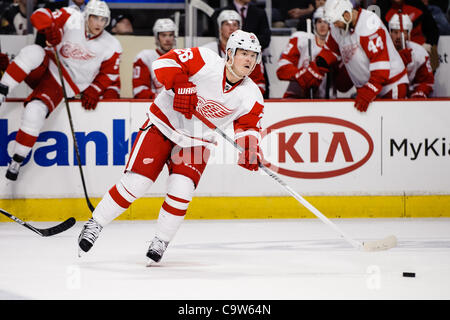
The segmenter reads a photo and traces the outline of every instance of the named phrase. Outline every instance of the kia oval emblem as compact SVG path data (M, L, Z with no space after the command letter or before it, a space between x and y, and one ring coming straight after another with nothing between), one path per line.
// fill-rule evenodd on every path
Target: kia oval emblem
M351 132L356 132L356 135L366 144L363 148L367 148L367 152L354 161L350 150L352 144L346 140L346 134L343 132L334 132L336 139L332 140L328 147L327 162L332 163L339 146L343 151L347 151L345 160L348 165L323 171L302 171L284 167L282 163L272 164L265 158L264 165L278 173L289 177L307 179L319 179L335 177L346 174L357 169L365 164L370 158L373 153L374 147L373 141L369 134L361 127L349 121L337 118L322 116L303 116L284 120L271 125L262 132L262 140L268 137L271 133L278 132L278 134L283 133L282 129L292 126L299 125L306 125L315 123L322 125L330 125L343 127ZM290 137L295 143L303 133L295 132ZM300 155L295 153L298 162L304 162ZM314 155L315 162L320 162L316 155ZM277 145L278 154L280 154L280 146ZM316 144L318 144L318 138L316 132ZM315 149L319 149L316 145Z

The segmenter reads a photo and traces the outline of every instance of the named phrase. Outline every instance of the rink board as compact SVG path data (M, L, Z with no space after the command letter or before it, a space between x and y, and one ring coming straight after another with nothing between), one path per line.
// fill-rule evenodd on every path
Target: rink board
M449 100L434 100L425 101L392 101L374 102L365 114L355 111L352 100L307 102L267 100L262 125L264 131L262 145L265 157L279 176L291 187L330 217L403 217L450 216L450 136L448 126L450 115ZM83 219L90 217L85 201L65 107L61 106L50 115L26 164L22 167L18 181L11 184L1 173L0 207L32 220L58 220L70 215ZM220 138L190 206L188 217L195 219L260 218L307 218L314 217L295 200L275 181L262 173L251 173L235 165L237 157L233 147ZM145 119L150 102L122 100L100 103L95 112L82 109L79 102L71 102L71 110L89 195L94 205L120 177L138 129ZM20 101L6 103L0 111L0 167L5 172L23 108ZM166 168L149 191L119 218L126 219L155 219L165 194Z

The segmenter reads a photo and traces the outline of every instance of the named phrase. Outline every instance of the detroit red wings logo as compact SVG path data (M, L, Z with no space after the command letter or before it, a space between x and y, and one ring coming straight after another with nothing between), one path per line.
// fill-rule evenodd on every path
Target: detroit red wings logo
M341 56L344 63L348 63L352 58L358 48L358 45L356 44L352 44L342 47L341 52Z
M71 58L77 60L87 60L91 59L95 57L95 54L91 52L80 44L68 42L65 42L59 50L61 54L64 58Z
M196 108L198 112L202 115L207 118L222 118L229 115L233 113L233 110L227 108L221 104L215 101L211 100L204 99L203 97L199 96L198 97L198 103Z

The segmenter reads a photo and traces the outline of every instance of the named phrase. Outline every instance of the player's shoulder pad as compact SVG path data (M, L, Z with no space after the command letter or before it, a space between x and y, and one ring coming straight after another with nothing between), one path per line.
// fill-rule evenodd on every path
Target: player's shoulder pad
M261 104L265 103L264 102L264 99L260 89L252 79L248 77L245 77L242 84L246 93L244 99L248 101L248 105L250 108L253 107L254 103L257 102Z
M423 63L429 55L425 48L422 46L412 41L408 41L408 47L412 49L411 53L412 55L413 61L421 62Z
M367 10L363 9L360 11L360 15L358 18L357 26L358 32L360 36L369 36L373 34L378 31L378 30L384 26L382 21L374 12Z
M313 33L309 34L307 32L301 31L297 31L291 35L290 39L297 38L297 46L300 47L304 47L308 45L308 39L312 39L313 41L314 37L315 37Z
M102 36L105 40L106 45L113 51L115 52L122 53L123 50L120 41L114 36L108 32L109 31L104 30Z
M71 15L82 15L81 11L77 8L79 7L74 8L76 7L68 6L70 7L65 7L58 9L54 10L56 11L60 10L61 11L65 11Z
M203 60L207 64L216 62L223 61L223 58L219 56L219 54L215 52L211 49L207 47L198 47L198 50Z
M157 53L155 49L146 49L139 51L135 58L134 61L135 62L139 59L143 60L144 61L152 61L158 58L159 58L159 54Z

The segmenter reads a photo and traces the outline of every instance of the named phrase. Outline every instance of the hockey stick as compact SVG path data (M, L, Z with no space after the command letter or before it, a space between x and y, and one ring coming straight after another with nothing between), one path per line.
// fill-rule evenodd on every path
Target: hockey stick
M401 35L402 45L402 49L405 49L406 47L406 43L405 39L403 26L402 11L401 9L398 10L399 22Z
M36 228L2 209L0 209L0 212L4 215L16 222L33 231L41 236L46 237L55 235L65 231L72 227L75 223L76 221L74 217L72 217L53 227L48 228L46 229L42 229Z
M191 0L190 5L199 10L200 10L210 17L212 16L214 12L214 8L213 8L206 3L200 0Z
M277 175L260 162L259 167L269 176L275 180L298 201L322 221L333 229L345 240L355 248L366 251L377 251L386 250L395 247L397 243L396 237L392 235L379 240L360 242L350 237L339 228L317 209L296 192ZM224 132L207 119L197 111L195 111L194 115L207 126L233 145L239 152L244 152L243 148L240 146Z
M311 19L307 19L306 21L307 25L308 43L308 48L309 62L313 61L312 60L312 42L311 35L312 37L311 28ZM314 95L313 94L313 88L310 88L309 95L310 93L310 99L313 99Z
M79 151L75 134L72 118L69 105L68 99L66 94L65 85L63 77L62 70L59 57L55 46L54 48L53 46L54 54L58 70L62 88L64 100L66 107L72 135L73 139L76 156L79 169L83 188L86 201L89 208L92 213L95 209L95 208L90 201L88 195L81 163Z

